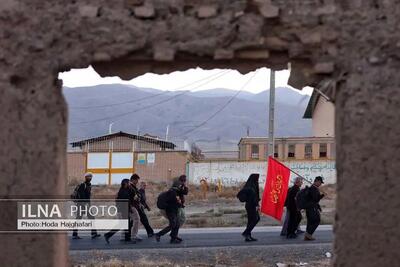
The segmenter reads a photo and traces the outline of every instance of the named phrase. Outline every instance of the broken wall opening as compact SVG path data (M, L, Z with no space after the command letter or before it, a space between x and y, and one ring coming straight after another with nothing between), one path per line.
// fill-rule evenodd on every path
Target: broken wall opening
M338 145L338 208L335 230L336 266L392 266L399 261L398 247L399 233L397 229L399 200L396 196L400 185L392 178L400 176L397 166L399 131L397 120L399 101L397 89L400 83L398 73L398 8L395 2L390 0L379 3L373 0L363 1L210 1L206 3L195 1L124 1L120 0L75 2L43 1L33 3L11 0L2 5L0 10L2 45L0 65L3 71L0 77L0 112L8 115L2 117L1 160L0 176L2 180L1 195L7 198L18 195L65 194L66 109L57 75L59 71L88 66L92 62L111 61L136 52L143 53L142 62L153 62L160 44L173 52L160 58L173 58L184 53L217 61L216 51L225 50L229 56L240 50L255 49L283 50L288 56L294 69L295 62L307 61L305 68L299 67L299 84L312 84L314 79L307 80L314 71L329 73L334 66L333 73L338 82L330 94L336 103L336 129ZM67 264L67 248L64 236L27 234L23 235L2 235L3 240L0 244L3 265L25 265L32 262L44 266ZM151 71L151 64L137 64L146 68L138 73ZM3 210L3 218L7 218L11 211ZM265 59L264 66L275 67ZM279 48L272 48L271 39ZM347 75L338 75L339 70ZM371 188L376 194L371 197Z

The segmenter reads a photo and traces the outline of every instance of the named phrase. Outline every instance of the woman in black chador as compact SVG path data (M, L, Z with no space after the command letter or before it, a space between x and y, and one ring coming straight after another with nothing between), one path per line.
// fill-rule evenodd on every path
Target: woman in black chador
M259 209L259 203L260 199L259 194L259 174L251 174L248 179L242 190L245 195L245 206L248 220L246 229L242 234L245 238L245 242L256 241L258 240L251 236L251 232L259 221L260 220Z

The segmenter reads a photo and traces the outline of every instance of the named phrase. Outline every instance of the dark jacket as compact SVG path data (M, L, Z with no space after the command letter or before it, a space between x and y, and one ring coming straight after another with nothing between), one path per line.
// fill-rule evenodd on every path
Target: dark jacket
M324 196L324 195L320 193L320 192L316 186L312 185L313 186L309 187L308 197L308 201L309 205L307 205L311 208L318 208L320 209L319 203L320 201Z
M148 209L149 211L150 209L147 203L146 194L145 190L142 188L141 187L138 191L140 194L140 201L144 208Z
M176 179L173 183L173 188L176 188L176 193L179 198L180 198L181 202L180 207L184 208L185 200L185 195L188 195L188 187L182 184L182 182L178 179Z
M122 215L125 218L127 218L129 214L129 209L132 204L130 196L131 192L129 187L127 188L120 188L117 195L116 200L118 210Z
M86 199L90 199L91 197L91 183L89 182L84 182L82 183L81 183L78 189L78 199L82 199L82 200Z
M260 197L259 196L259 183L258 185L259 174L251 174L243 188L245 191L247 195L246 208L254 208L259 206Z
M181 206L177 199L178 196L177 191L178 193L178 189L173 187L167 191L166 198L166 202L167 206L166 210L169 211L177 212L178 210Z
M297 194L300 190L299 186L295 185L293 185L293 186L289 188L287 196L285 203L285 205L289 211L293 211L294 212L298 210L296 202L296 196Z

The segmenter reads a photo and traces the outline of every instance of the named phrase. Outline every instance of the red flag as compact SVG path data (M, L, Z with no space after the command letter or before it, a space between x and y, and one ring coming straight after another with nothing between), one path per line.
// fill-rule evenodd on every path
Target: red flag
M290 169L272 157L268 157L268 167L267 176L264 189L262 200L261 210L264 214L269 215L277 219L277 220L281 220L288 189L290 173Z

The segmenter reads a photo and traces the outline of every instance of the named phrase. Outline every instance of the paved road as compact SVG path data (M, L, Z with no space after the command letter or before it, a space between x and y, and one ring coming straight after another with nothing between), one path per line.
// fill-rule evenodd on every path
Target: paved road
M95 249L99 250L110 249L139 249L162 248L175 248L179 247L184 248L207 247L240 246L273 245L296 244L305 243L322 244L331 243L333 240L332 226L326 225L319 227L315 234L316 240L311 242L303 241L303 235L296 239L289 239L284 238L279 235L281 227L257 227L253 232L253 237L257 238L258 242L244 242L243 238L240 233L245 229L243 228L201 228L181 229L179 236L185 240L180 244L170 244L168 235L164 236L158 244L154 238L148 239L142 229L139 233L144 240L135 244L131 243L121 242L121 232L116 233L110 240L110 244L106 243L103 236L93 240L86 234L81 234L82 239L78 240L73 240L69 236L70 244L70 250L91 250Z

